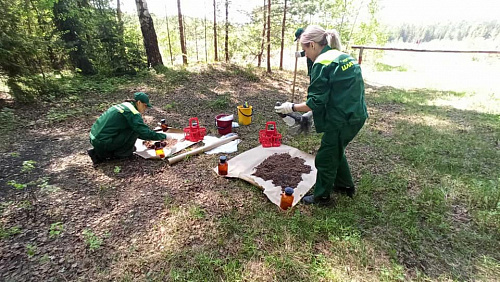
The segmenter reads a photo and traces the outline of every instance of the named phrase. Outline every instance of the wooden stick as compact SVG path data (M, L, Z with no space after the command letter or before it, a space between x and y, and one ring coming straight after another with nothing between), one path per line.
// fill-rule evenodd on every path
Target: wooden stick
M234 140L239 138L238 134L230 137L221 139L217 141L212 144L201 147L193 150L167 159L167 160L169 164L170 165L174 164L182 160L188 156L199 154L227 143Z
M295 83L296 81L297 67L298 57L295 56L295 63L294 74L292 90L292 102L294 102ZM297 40L296 52L297 51L299 50L299 40Z

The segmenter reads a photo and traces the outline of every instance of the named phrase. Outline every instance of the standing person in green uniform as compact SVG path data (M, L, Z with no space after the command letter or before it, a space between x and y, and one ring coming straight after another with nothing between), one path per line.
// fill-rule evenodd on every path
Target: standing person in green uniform
M277 113L287 114L297 110L303 112L312 110L316 131L323 134L320 147L315 158L315 165L317 169L317 176L313 195L305 196L301 201L306 204L325 203L329 201L331 192L335 190L343 192L352 197L355 192L354 184L345 154L345 149L349 143L357 134L363 126L368 116L364 97L365 89L360 67L352 57L340 51L341 45L338 33L334 30L325 31L322 27L312 25L306 28L300 38L300 42L308 58L314 61L311 71L311 80L308 90L307 100L305 103L295 104L287 102L275 107Z
M313 61L309 58L307 58L307 74L309 77L312 75L310 74L313 63ZM302 28L298 28L295 33L295 38L294 42L300 39L300 37L304 31L304 29ZM306 55L304 50L300 51L295 52L295 56L296 58L305 57Z
M141 114L144 113L147 108L151 106L148 95L142 92L138 92L134 94L134 100L128 100L123 103L110 107L107 111L100 116L92 126L90 133L90 142L94 148L87 151L92 160L94 166L108 159L124 158L131 157L135 149L134 146L137 138L145 140L161 140L166 139L166 134L162 133L158 133L150 129L144 122Z

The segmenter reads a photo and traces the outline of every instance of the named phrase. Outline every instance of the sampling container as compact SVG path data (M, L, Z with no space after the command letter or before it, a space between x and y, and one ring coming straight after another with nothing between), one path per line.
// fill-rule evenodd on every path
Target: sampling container
M227 156L220 156L219 161L218 167L218 171L219 175L223 175L223 176L227 175L228 171L228 169Z
M286 187L284 193L281 194L280 208L283 210L287 210L288 208L292 207L294 198L293 193L294 193L294 189L290 187Z

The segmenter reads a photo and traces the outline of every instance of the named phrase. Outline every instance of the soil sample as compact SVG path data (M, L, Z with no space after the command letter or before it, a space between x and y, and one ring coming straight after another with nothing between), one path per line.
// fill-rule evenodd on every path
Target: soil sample
M292 158L287 152L282 154L273 154L256 167L256 171L253 175L261 178L265 180L272 180L272 183L276 186L281 186L283 191L285 187L297 188L298 183L302 182L302 174L309 174L312 170L309 165L305 165L305 160L301 158L295 157Z
M168 139L165 141L161 141L161 146L164 148L171 148L175 146L177 144L178 140L176 139ZM147 147L149 149L155 149L155 141L151 141L147 140L149 141L143 141L143 145Z

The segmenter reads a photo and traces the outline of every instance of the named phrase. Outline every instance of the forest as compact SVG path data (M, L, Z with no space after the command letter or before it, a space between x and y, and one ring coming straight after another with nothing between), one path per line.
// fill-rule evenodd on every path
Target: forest
M489 21L477 22L469 22L465 21L453 22L436 23L424 25L412 24L405 24L392 28L392 30L389 34L388 41L415 42L419 40L422 42L429 42L435 40L448 40L452 41L475 40L487 40L495 42L499 45L500 37L500 22L494 20Z
M268 73L274 67L283 68L283 48L293 44L295 29L311 24L324 24L326 29L336 27L342 35L343 40L354 44L383 43L386 37L381 30L375 16L379 8L376 0L366 3L358 1L305 1L301 0L263 1L261 6L249 12L250 22L244 24L228 22L228 15L231 11L231 1L205 1L205 5L211 8L204 18L194 18L182 15L182 1L177 1L177 7L169 7L166 17L159 18L148 10L146 1L136 1L137 14L126 14L121 11L120 1L95 0L37 0L27 1L1 1L4 8L0 13L0 71L13 97L20 101L32 101L36 99L65 95L72 89L65 89L64 77L76 75L81 76L110 76L131 75L152 68L158 71L167 66L200 62L252 63L256 66L266 65ZM370 13L363 23L358 17L361 10Z

